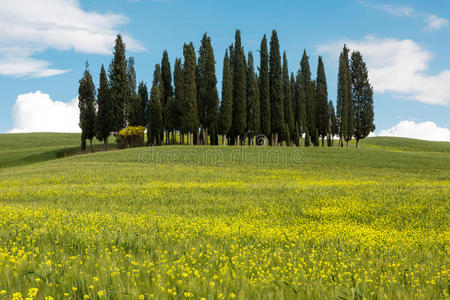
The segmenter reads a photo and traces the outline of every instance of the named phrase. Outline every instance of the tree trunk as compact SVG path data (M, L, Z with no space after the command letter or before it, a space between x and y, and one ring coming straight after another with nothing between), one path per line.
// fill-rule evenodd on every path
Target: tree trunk
M322 136L322 147L324 147L324 136Z
M108 138L105 138L104 141L104 147L105 151L108 151Z
M194 137L193 133L189 133L190 137L190 145L193 146L193 141ZM197 136L198 138L198 135Z
M205 141L205 145L208 146L209 142L208 133L208 128L205 128L205 132L204 137Z
M222 135L222 146L225 146L226 135Z
M346 140L346 145L347 149L349 146L349 142L350 141Z
M359 148L359 139L356 139L356 148Z
M93 139L90 139L90 144L91 152L94 152Z
M240 135L238 135L237 134L236 139L235 145L239 146L240 144Z
M274 134L274 145L277 146L278 146L278 132Z

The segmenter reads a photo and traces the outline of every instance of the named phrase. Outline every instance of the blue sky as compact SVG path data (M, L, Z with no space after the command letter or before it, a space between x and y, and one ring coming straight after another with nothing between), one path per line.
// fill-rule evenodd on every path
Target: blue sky
M0 132L49 131L76 131L76 99L79 79L82 75L85 61L89 59L90 69L97 84L101 64L109 64L115 32L122 32L128 45L127 54L135 57L138 80L151 82L154 65L160 62L163 50L168 50L171 63L182 54L182 43L193 41L197 50L204 31L211 36L216 58L216 70L220 87L223 55L227 46L233 42L235 29L240 29L245 51L252 51L258 64L259 60L258 49L263 34L270 36L272 29L277 29L282 50L286 50L290 72L297 72L303 48L308 53L312 70L315 77L318 55L323 55L328 83L329 98L334 101L336 96L337 59L343 43L361 51L368 63L370 76L375 92L375 134L406 136L450 141L450 55L450 1L381 1L369 0L331 1L246 1L118 0L37 0L27 5L25 0L18 0L0 7L0 27L7 35L0 37Z

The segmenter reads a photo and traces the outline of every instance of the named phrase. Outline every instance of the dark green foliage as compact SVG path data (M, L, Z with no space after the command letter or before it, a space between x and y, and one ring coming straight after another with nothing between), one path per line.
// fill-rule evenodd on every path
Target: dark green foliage
M338 85L337 98L337 116L339 124L339 132L340 140L344 139L347 143L348 147L348 141L352 139L353 133L353 124L352 101L352 97L351 76L349 62L349 51L345 44L342 52L341 52L339 60ZM342 141L341 144L342 147Z
M95 121L95 134L97 139L104 142L105 150L108 150L108 138L111 133L114 129L114 113L113 100L111 96L111 92L108 80L104 66L102 64L100 75L100 81L97 98L97 108L98 106L97 115Z
M281 60L279 43L277 35L277 31L273 30L271 38L270 46L269 69L270 102L271 120L271 131L272 135L275 134L275 138L274 142L276 146L278 140L277 136L284 131L284 105L283 94L282 77Z
M163 110L163 127L167 130L168 108L168 104L169 100L173 95L172 76L171 72L171 68L168 56L168 52L164 49L161 64L161 80L160 85L161 99L161 103Z
M233 59L231 60L232 64L233 80L233 95L232 118L232 128L233 134L236 140L235 144L240 145L240 137L244 132L247 125L246 112L246 104L247 100L246 95L246 64L244 52L241 42L240 31L236 30L235 38L234 51Z
M324 67L321 56L319 56L318 63L316 83L315 101L316 109L316 127L318 131L318 135L322 138L322 146L324 146L324 139L328 133L329 124L328 105L328 98L326 77Z
M313 103L313 84L311 80L311 73L308 58L306 51L304 51L301 62L301 67L299 73L297 77L298 101L299 107L298 106L300 121L300 126L301 132L306 132L306 128L308 128L308 132L314 132L315 128Z
M291 134L291 138L293 143L298 146L300 145L300 141L299 120L299 112L297 112L298 103L297 98L297 83L295 79L294 73L291 73L290 80L291 103L293 118L293 130Z
M140 82L138 88L137 102L136 109L135 114L136 118L135 122L137 126L144 126L148 123L146 121L145 110L147 106L149 96L148 95L148 91L147 86L144 82Z
M351 56L352 93L354 134L356 141L356 146L359 147L359 140L368 136L370 132L375 131L373 104L373 90L368 78L368 73L366 65L360 52L354 51Z
M286 56L286 52L284 52L283 57L283 61L282 82L283 86L284 106L284 115L286 126L286 134L287 138L286 141L289 145L292 142L296 142L293 140L294 136L294 118L292 100L292 89L294 88L291 83L295 84L294 80L293 75L289 79L289 73L287 60Z
M247 77L247 89L246 93L247 99L247 134L249 141L258 134L260 133L260 99L258 81L257 75L254 71L254 61L252 52L248 52Z
M182 99L181 106L181 126L183 132L190 132L192 133L198 130L199 120L198 122L197 99L196 72L196 60L194 47L191 41L189 45L185 43L183 52L184 54L183 77L183 83L184 81L183 89L184 95Z
M202 126L205 130L205 139L207 145L209 143L208 130L217 127L218 100L217 81L215 71L215 61L213 49L211 43L211 39L205 33L202 40L199 53L198 66L197 64L198 100L199 118Z
M159 65L156 65L154 74L153 85L151 90L150 99L148 103L147 111L148 119L148 125L147 129L148 131L149 143L156 145L161 145L162 117L162 108L160 100L160 90L158 85L160 76L160 70Z
M305 140L304 145L307 147L311 146L311 139L309 133L307 125L305 128Z
M260 51L259 83L260 91L260 115L261 122L260 131L267 136L269 136L271 132L270 100L269 72L268 65L269 61L266 35L264 35L261 42Z
M126 106L128 102L128 92L129 94L127 71L127 63L125 53L125 45L120 34L118 34L115 43L113 55L114 55L109 68L109 76L111 91L113 114L113 131L117 132L121 129L126 126Z
M88 65L86 62L86 68L82 78L79 81L78 100L79 100L78 104L80 112L79 117L79 125L82 131L81 136L81 150L85 151L86 143L86 139L90 141L91 145L91 149L93 152L92 144L92 140L95 135L95 130L94 126L95 122L95 87L93 82L92 77L88 69Z
M332 138L334 138L334 136L338 135L339 131L337 120L336 118L334 106L332 101L329 101L328 107L329 121L329 127L330 131L329 131L331 139Z
M183 130L181 122L182 121L181 117L182 113L182 105L184 97L184 76L182 68L181 59L178 57L175 61L174 70L174 99L175 105L173 106L171 111L174 115L169 118L173 120L174 124L173 125L174 128L181 131Z
M228 51L226 51L223 63L223 69L222 92L222 96L219 114L218 127L218 133L222 135L227 135L231 127L232 117L232 104L233 100L232 95L232 77L229 58Z
M134 58L130 57L127 62L127 71L128 89L129 87L128 95L127 110L126 108L127 113L127 117L129 125L134 126L140 125L139 122L140 116L139 116L141 109L141 102L137 95L136 88L137 83L136 80L135 65Z

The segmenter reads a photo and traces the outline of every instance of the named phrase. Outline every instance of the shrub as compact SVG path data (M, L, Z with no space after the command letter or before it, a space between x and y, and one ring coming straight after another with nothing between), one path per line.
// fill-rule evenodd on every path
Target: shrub
M125 148L140 147L144 146L144 134L145 128L142 126L129 126L125 128L120 130L116 138L117 143L119 148L121 149Z

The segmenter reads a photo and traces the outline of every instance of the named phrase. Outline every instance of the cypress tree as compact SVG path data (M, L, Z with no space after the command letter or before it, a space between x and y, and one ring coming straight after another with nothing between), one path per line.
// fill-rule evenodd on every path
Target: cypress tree
M368 73L366 65L360 52L356 51L351 54L352 99L353 103L354 134L356 141L356 147L359 148L359 140L368 136L370 132L375 131L373 104L373 90L368 78Z
M218 125L218 133L222 135L222 144L225 145L226 136L230 130L231 126L232 118L232 106L233 98L232 77L229 58L228 55L228 49L226 51L223 63L223 69L222 92L222 96L219 114Z
M104 147L106 152L108 149L108 140L109 136L114 129L114 113L113 100L111 96L111 92L108 80L104 66L102 65L100 74L97 104L98 108L97 115L95 121L95 133L97 139L104 142Z
M297 117L297 102L296 98L297 90L297 86L294 74L292 72L291 74L290 84L291 100L291 109L293 117L292 140L292 142L297 146L301 145L300 144L300 133L298 127L298 121L299 117Z
M297 77L298 101L298 106L300 122L300 128L302 133L303 131L306 135L306 128L308 128L308 138L311 132L315 132L314 123L314 116L312 104L313 88L312 90L313 85L311 79L311 73L308 58L305 51L304 51L301 62L301 67L299 73ZM306 139L305 141L305 147L306 145Z
M345 44L342 52L341 52L339 60L338 85L337 98L337 117L339 121L339 129L340 145L343 146L342 138L346 141L348 148L348 143L351 139L353 134L353 120L352 105L351 76L349 64L349 51Z
M109 76L111 91L113 114L113 131L117 132L125 126L127 122L126 117L126 105L128 101L128 91L129 93L128 85L127 70L126 65L127 65L125 53L125 45L120 34L118 34L115 43L113 55L114 56L109 68Z
M330 129L329 133L331 141L331 146L334 146L334 136L338 135L340 133L339 132L335 111L332 100L331 102L330 100L328 105L329 123L329 129Z
M169 130L167 130L167 116L168 104L169 100L173 95L172 77L170 64L167 50L164 50L162 59L161 64L161 79L160 86L161 98L162 112L163 128L166 132L166 139L168 142L168 136Z
M247 77L247 89L246 93L247 99L247 128L248 144L252 146L252 141L255 136L260 132L260 106L259 91L258 80L257 76L254 71L254 61L252 52L248 52Z
M149 142L155 145L161 145L162 118L162 109L160 99L160 90L159 86L160 74L160 68L158 64L155 67L153 83L147 109L148 117L148 126L147 128L148 132Z
M283 94L282 79L281 60L279 43L276 30L273 30L272 33L270 45L269 64L269 75L270 97L271 124L272 140L272 145L277 147L278 143L278 138L280 134L284 132L284 107Z
M127 69L128 91L127 114L128 124L134 126L138 125L138 121L140 108L141 103L137 96L136 89L137 82L136 81L135 65L134 58L130 57L127 61Z
M80 112L79 119L79 125L82 131L81 136L82 141L81 146L81 150L85 151L86 145L86 139L90 141L90 146L92 153L94 150L92 142L95 135L95 130L94 126L95 122L95 87L93 82L92 77L88 69L88 63L86 63L86 68L82 78L79 81L79 94L78 98L79 102L78 104Z
M260 97L260 112L261 124L260 128L261 132L267 136L271 135L271 127L270 104L270 98L269 73L268 64L269 60L267 42L266 35L264 35L261 42L260 51L260 65L259 69L260 77L259 75Z
M218 108L218 100L217 81L215 71L215 61L213 49L211 43L211 39L205 33L203 37L200 49L197 70L198 68L198 81L199 85L198 87L199 95L198 100L199 116L202 125L205 130L204 134L205 142L208 145L209 136L208 131L216 127Z
M284 107L284 114L286 126L287 135L288 139L285 141L289 144L294 141L294 119L292 101L292 91L291 82L295 84L292 74L290 81L289 74L288 65L286 55L286 51L283 54L283 75L282 79L283 85Z
M246 63L243 48L241 44L241 40L240 31L236 29L234 49L234 53L232 61L233 65L233 95L232 118L232 129L235 140L234 145L241 145L241 140L240 138L244 131L246 127L246 101L247 103L246 94Z
M137 97L138 101L136 102L140 105L136 105L136 125L141 126L146 126L146 121L145 110L147 106L149 96L148 95L148 91L147 86L144 82L140 82L138 88L138 93Z
M316 126L318 131L318 135L322 138L322 146L324 146L324 140L328 133L329 122L328 107L328 98L326 77L322 60L322 56L319 56L318 61L317 75L316 82L316 94L315 92L316 100L315 102L316 106Z
M196 72L196 60L194 47L191 41L190 45L184 44L184 57L183 76L184 86L183 90L184 92L184 96L181 104L182 112L181 121L184 132L188 132L190 137L190 143L193 144L192 134L198 130L199 120L198 122L197 99Z
M181 143L184 143L184 128L182 125L182 116L184 112L182 110L182 105L184 97L184 77L182 67L181 58L176 58L174 66L174 99L175 105L174 105L172 113L174 113L173 117L175 130L179 130L180 132Z

